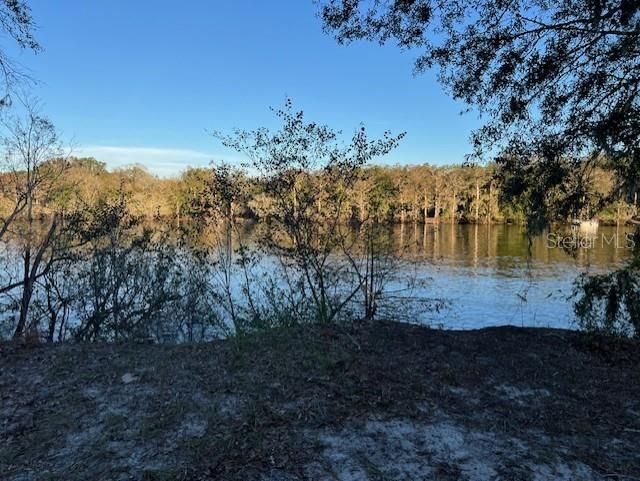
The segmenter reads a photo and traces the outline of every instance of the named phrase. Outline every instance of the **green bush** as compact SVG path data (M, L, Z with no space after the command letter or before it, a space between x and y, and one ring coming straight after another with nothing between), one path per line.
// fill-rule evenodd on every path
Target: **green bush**
M607 274L595 275L583 275L576 281L574 295L577 299L574 305L574 311L577 317L578 325L588 332L600 333L611 336L640 338L640 271L636 261L623 268Z

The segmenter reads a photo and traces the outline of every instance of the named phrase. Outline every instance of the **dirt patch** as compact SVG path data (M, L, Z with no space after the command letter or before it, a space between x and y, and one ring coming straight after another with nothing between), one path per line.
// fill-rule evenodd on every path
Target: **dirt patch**
M640 368L633 344L623 346L629 353L588 351L573 332L543 329L497 328L460 332L430 330L413 326L383 323L358 329L307 328L275 331L238 340L202 345L163 346L143 345L63 345L29 348L0 343L0 472L3 480L241 480L470 480L632 480L640 478Z
M415 480L419 479L485 481L500 479L539 480L551 481L596 480L601 478L590 467L580 462L564 459L563 455L549 455L545 450L539 451L534 432L531 437L534 441L527 441L500 433L477 431L447 419L446 415L441 414L431 423L412 421L367 421L362 425L336 431L321 433L319 439L325 447L322 453L323 461L315 466L315 471L311 473L311 479L332 479L325 473L330 472L335 480L362 481L379 479L390 480Z

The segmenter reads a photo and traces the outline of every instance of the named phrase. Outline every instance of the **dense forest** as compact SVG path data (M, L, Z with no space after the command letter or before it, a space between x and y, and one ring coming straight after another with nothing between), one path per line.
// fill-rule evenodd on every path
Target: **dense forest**
M362 167L358 173L358 178L350 188L347 197L348 208L344 209L345 221L358 223L367 217L371 202L383 202L380 221L397 223L412 222L482 223L525 222L524 206L505 198L501 179L495 163L484 165L416 165L388 166L378 165ZM60 176L45 192L38 192L35 203L41 215L56 211L72 211L77 208L111 200L122 194L127 195L133 214L150 219L173 219L179 222L198 218L210 211L216 195L215 175L217 167L189 167L177 176L166 178L155 176L143 166L136 164L109 170L104 162L91 158L68 157L65 161L64 176ZM604 167L594 167L589 179L593 200L583 218L598 217L602 223L624 223L635 215L637 198L613 201L608 198L613 185L613 177ZM236 217L259 220L269 208L261 182L240 169L235 169L235 181L243 193L233 207ZM5 173L1 179L5 211L10 204L6 197L16 193L12 188L15 173ZM323 183L323 172L316 172L314 176L318 183Z

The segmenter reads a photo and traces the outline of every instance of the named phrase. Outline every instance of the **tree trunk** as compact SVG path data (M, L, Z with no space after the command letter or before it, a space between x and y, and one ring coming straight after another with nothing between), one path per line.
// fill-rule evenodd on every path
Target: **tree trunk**
M479 182L476 178L476 195L475 216L475 223L478 224L479 222L479 216L480 196L480 191Z
M14 333L14 338L19 338L25 334L28 311L32 290L32 286L30 286L29 278L31 259L31 249L28 245L24 253L23 270L23 279L22 294L20 304L19 320Z
M31 297L32 289L30 285L31 260L32 238L34 234L33 229L33 192L30 188L31 184L31 172L27 170L27 189L26 216L28 228L26 243L23 258L23 268L22 293L20 307L19 320L14 333L14 338L18 338L25 334L28 311Z
M492 221L493 217L493 182L490 182L489 187L489 203L487 213L488 217L487 218L487 222L489 225Z
M424 193L423 210L423 215L424 221L426 224L428 213L428 199L426 189Z
M32 256L31 237L27 242L24 255L24 270L22 287L23 287L21 300L19 321L14 334L14 338L18 338L26 333L28 313L36 279L41 275L40 270L44 254L51 244L55 233L57 229L58 221L55 216L46 235L32 260ZM46 268L50 267L47 264Z
M57 321L57 312L54 305L52 305L50 296L48 296L47 303L50 317L49 322L47 338L47 342L52 343L54 339L55 332Z
M437 221L439 219L440 207L440 193L438 183L436 182L435 202L435 206L434 219Z
M452 194L452 198L451 215L451 220L452 224L455 223L455 218L457 211L457 199L455 189Z

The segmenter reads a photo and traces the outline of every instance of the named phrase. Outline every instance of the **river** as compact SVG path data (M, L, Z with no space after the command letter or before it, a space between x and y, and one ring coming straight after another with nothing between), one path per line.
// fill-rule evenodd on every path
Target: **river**
M529 240L521 227L512 225L413 225L396 226L392 234L398 244L403 246L404 257L412 260L412 274L427 280L415 293L443 300L444 308L437 310L426 310L415 314L416 321L450 329L468 329L499 325L575 328L571 296L574 280L582 273L601 273L619 266L630 255L632 243L629 229L622 227L600 227L597 234L576 242L569 229L556 232L550 231ZM566 248L576 246L575 251Z

